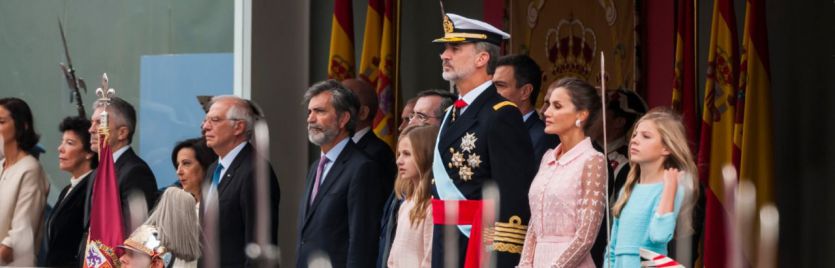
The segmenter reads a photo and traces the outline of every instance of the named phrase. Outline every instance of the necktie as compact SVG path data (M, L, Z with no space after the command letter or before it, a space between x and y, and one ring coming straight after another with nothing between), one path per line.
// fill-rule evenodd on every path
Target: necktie
M319 163L317 167L316 175L309 203L309 205L312 205L314 201L319 190L319 187L321 183L322 175L324 170L324 166L328 163L329 159L324 155L322 155L320 159Z
M224 168L220 162L219 161L213 173L211 184L208 191L207 196L205 200L207 201L207 204L211 204L215 201L214 199L217 194L217 189L219 184L221 172ZM210 205L200 205L202 206L200 207L206 209L203 211L208 210L208 209Z
M213 174L212 179L212 185L216 188L219 184L221 172L223 169L224 168L221 163L218 163L218 164Z
M458 109L460 109L465 107L469 104L468 103L461 99L459 99L454 102L454 107Z

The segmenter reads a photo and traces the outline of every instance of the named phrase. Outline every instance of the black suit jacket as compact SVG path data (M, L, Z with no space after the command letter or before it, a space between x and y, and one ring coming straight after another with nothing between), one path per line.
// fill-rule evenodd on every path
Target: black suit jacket
M477 97L455 121L450 118L459 111L452 109L440 133L440 137L437 145L443 166L459 191L469 200L482 200L482 191L485 184L495 184L500 195L499 212L496 220L505 223L517 218L521 221L521 225L527 225L530 215L528 199L528 191L536 170L530 137L523 123L519 109L498 94L495 87L491 85ZM496 248L497 267L512 267L518 264L522 245L518 240L501 240L497 238L493 240ZM445 257L443 225L436 225L433 232L432 267L443 267ZM463 165L472 171L470 178L462 177L460 172L462 168L454 166L452 162L453 151L468 160L478 157L481 161L464 161ZM457 231L458 237L459 267L463 267L468 238ZM465 149L462 145L465 136L475 137L474 148ZM439 199L436 183L433 188L433 196ZM490 225L494 223L484 223Z
M299 239L297 254L297 267L306 267L313 253L320 251L328 255L333 267L359 267L363 268L374 267L376 258L380 216L384 200L381 188L379 167L350 140L334 161L319 188L318 194L311 206L309 202L319 160L313 163L307 177L307 182L304 197L300 203L299 223L298 227Z
M551 134L546 134L544 131L544 123L535 112L524 123L529 133L533 145L534 155L534 161L538 167L545 152L549 149L555 148L559 142L558 136Z
M148 211L139 212L131 212L129 209L128 199L131 194L135 192L142 193L146 200L148 210L152 208L156 199L157 186L155 177L146 162L137 155L130 146L114 163L115 173L118 183L123 216L123 223L125 226L125 235L128 236L134 231L129 228L131 216L131 213L136 213L147 214ZM86 238L89 227L91 203L91 199L95 182L96 176L94 175L88 179L85 201L84 218L84 226L85 234L82 236ZM83 252L86 245L86 241L82 241L78 252ZM91 173L95 174L98 170L95 170Z
M387 196L392 192L395 179L396 171L395 157L392 149L373 132L373 130L366 133L356 144L357 147L367 154L371 159L377 163L380 169L382 188L382 195Z
M259 213L256 209L255 184L255 170L254 166L258 158L254 149L251 144L246 144L227 168L217 188L218 204L218 233L220 252L220 267L248 267L254 265L252 260L245 255L245 245L255 241L256 214ZM269 174L269 206L271 213L271 221L269 226L270 236L270 242L275 245L278 241L277 236L279 217L278 209L280 200L280 190L278 181L270 163ZM205 183L211 183L213 174L217 166L217 161L207 168Z
M389 196L384 205L380 223L381 225L380 230L379 247L377 255L376 268L384 268L388 266L387 262L393 241L396 234L397 220L399 209L403 201L397 198L393 191Z
M44 265L50 267L78 267L81 263L78 248L79 244L85 239L81 236L87 231L84 228L84 207L87 193L85 188L93 174L92 172L86 176L68 193L69 185L60 192L59 197L51 214L46 223L45 241L47 250L44 259Z

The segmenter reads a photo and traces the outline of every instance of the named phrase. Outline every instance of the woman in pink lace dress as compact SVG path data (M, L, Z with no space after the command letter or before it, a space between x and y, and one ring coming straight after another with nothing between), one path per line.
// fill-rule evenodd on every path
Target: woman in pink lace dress
M594 149L586 132L599 115L600 103L596 89L584 81L576 78L565 78L552 85L554 89L549 100L550 105L545 112L545 132L558 135L562 143L554 149L548 150L543 157L539 170L530 188L529 197L531 216L520 262L518 267L595 267L589 252L594 242L604 216L606 199L605 190L605 164L603 155Z

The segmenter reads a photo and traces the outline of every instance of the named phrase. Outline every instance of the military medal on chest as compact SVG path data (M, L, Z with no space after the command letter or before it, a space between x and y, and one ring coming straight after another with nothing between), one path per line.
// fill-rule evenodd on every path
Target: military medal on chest
M474 133L467 133L461 140L460 146L461 151L456 151L455 148L450 147L450 152L452 155L450 162L448 163L448 167L458 169L458 173L460 178L465 181L471 180L474 173L473 170L481 165L481 160L479 155L475 153L476 144L475 144L478 139Z

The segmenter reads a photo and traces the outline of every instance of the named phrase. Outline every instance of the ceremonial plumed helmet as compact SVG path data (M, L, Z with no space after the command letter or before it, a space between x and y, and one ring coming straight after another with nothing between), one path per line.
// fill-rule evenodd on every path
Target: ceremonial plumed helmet
M163 262L165 267L169 267L173 259L173 255L162 243L160 239L159 231L156 227L149 225L140 225L124 242L124 244L119 247L135 252L144 254L152 258L160 258Z

